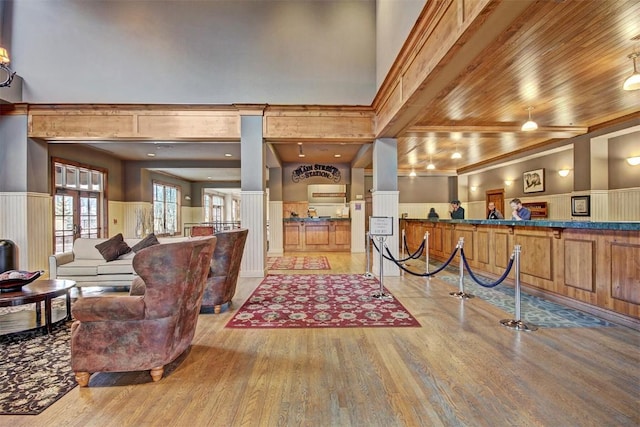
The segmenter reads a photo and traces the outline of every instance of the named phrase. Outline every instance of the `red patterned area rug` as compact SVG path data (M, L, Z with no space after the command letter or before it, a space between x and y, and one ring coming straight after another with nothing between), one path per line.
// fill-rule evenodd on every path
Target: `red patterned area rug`
M420 327L419 323L400 302L393 298L387 290L383 288L384 294L392 297L383 299L374 298L373 295L380 291L380 283L376 278L369 279L357 274L338 274L336 275L268 275L225 327L230 328L334 328L357 327Z
M330 270L331 268L328 259L324 256L285 256L283 257L268 257L267 262L268 268L274 270Z

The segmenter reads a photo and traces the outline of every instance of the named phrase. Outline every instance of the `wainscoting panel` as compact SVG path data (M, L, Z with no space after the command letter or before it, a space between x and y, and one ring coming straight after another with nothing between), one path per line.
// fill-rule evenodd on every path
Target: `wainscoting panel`
M365 211L365 200L359 200L357 201L351 201L350 204L351 228L351 253L364 253L366 249Z
M521 245L521 272L529 275L547 280L553 280L552 255L552 238L547 236L527 235L520 234L516 238L516 244Z
M242 227L249 229L244 253L241 264L241 270L240 275L244 277L264 277L266 273L266 195L264 191L241 191L241 221Z
M267 240L268 238L268 253L282 254L284 250L283 245L283 201L269 201L269 223Z
M640 245L611 243L611 294L612 298L635 304L640 304L640 268L638 268L638 263L640 259Z
M394 218L394 235L386 237L386 243L394 257L399 257L398 250L400 241L399 237L401 232L398 229L399 207L398 205L399 191L379 191L373 193L372 198L373 216L386 217L390 217ZM391 261L385 259L383 269L384 276L400 276L400 269ZM378 255L374 249L373 266L372 270L375 274L379 274L380 268Z
M610 190L608 195L609 215L609 221L640 221L640 188L627 188L629 189Z
M577 288L591 292L595 292L595 242L591 240L582 240L566 239L564 242L564 279L565 285Z
M488 264L490 260L489 257L490 250L489 245L490 237L490 233L485 231L477 231L477 257L478 261L484 263Z
M512 253L512 248L508 248L509 242L509 234L502 232L494 232L495 252L495 264L497 267L506 268Z

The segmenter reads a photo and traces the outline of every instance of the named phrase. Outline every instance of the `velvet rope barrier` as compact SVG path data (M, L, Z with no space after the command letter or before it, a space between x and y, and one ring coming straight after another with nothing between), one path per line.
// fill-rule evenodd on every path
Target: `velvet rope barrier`
M461 255L464 265L470 276L478 285L488 288L492 288L498 285L504 281L510 272L512 268L514 261L514 255L512 254L510 258L509 263L505 271L501 277L497 281L490 283L484 283L475 276L472 271L469 265L463 250L461 247L460 251Z
M459 248L456 247L447 261L440 267L434 271L430 273L417 273L410 270L400 264L401 261L395 259L388 248L385 244L385 249L388 255L387 257L385 254L384 258L393 262L401 269L406 272L415 276L422 277L429 277L434 275L438 273L448 266L452 260L455 256ZM375 250L378 250L377 246Z
M395 262L396 263L400 262L401 263L406 261L410 259L417 259L413 257L415 256L413 255L417 254L419 250L421 254L424 249L425 243L424 239L421 245L416 251L416 252L408 257L401 259L397 259L383 254L384 259ZM380 250L373 239L370 239L373 245L377 252L380 252Z

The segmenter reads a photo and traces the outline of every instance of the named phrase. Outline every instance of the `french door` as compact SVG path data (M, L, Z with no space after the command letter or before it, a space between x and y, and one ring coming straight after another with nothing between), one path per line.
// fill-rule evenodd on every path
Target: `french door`
M100 192L92 192L63 189L57 189L54 198L54 245L55 253L67 252L71 251L74 240L80 237L91 238L95 238L100 237L102 219L100 205Z

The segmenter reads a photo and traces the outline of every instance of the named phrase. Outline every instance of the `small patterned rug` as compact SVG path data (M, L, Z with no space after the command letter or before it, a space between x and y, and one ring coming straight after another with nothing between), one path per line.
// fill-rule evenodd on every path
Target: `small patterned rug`
M400 302L396 299L384 288L382 292L390 297L381 299L373 297L380 291L380 282L375 278L369 279L357 274L341 274L337 275L268 275L244 304L227 324L228 328L334 328L357 327L420 327L419 323Z
M77 385L70 365L70 329L71 321L54 327L52 333L45 335L37 331L0 337L0 360L2 364L0 371L0 415L37 415L71 390Z
M515 319L515 291L513 287L503 283L492 288L487 288L476 283L465 270L463 281L464 292L486 301L508 313L504 318L512 320L521 320L530 325L547 328L590 327L610 327L615 325L603 319L591 315L587 313L552 302L540 297L521 292L520 299L520 319ZM454 293L459 290L459 267L447 267L435 277L455 287ZM412 271L424 273L424 262L419 262L412 260L409 267ZM480 276L475 272L473 273L484 283L492 283L490 279ZM431 272L443 264L432 263Z
M284 256L282 257L268 257L267 262L268 268L272 270L330 270L331 268L328 259L324 256Z

